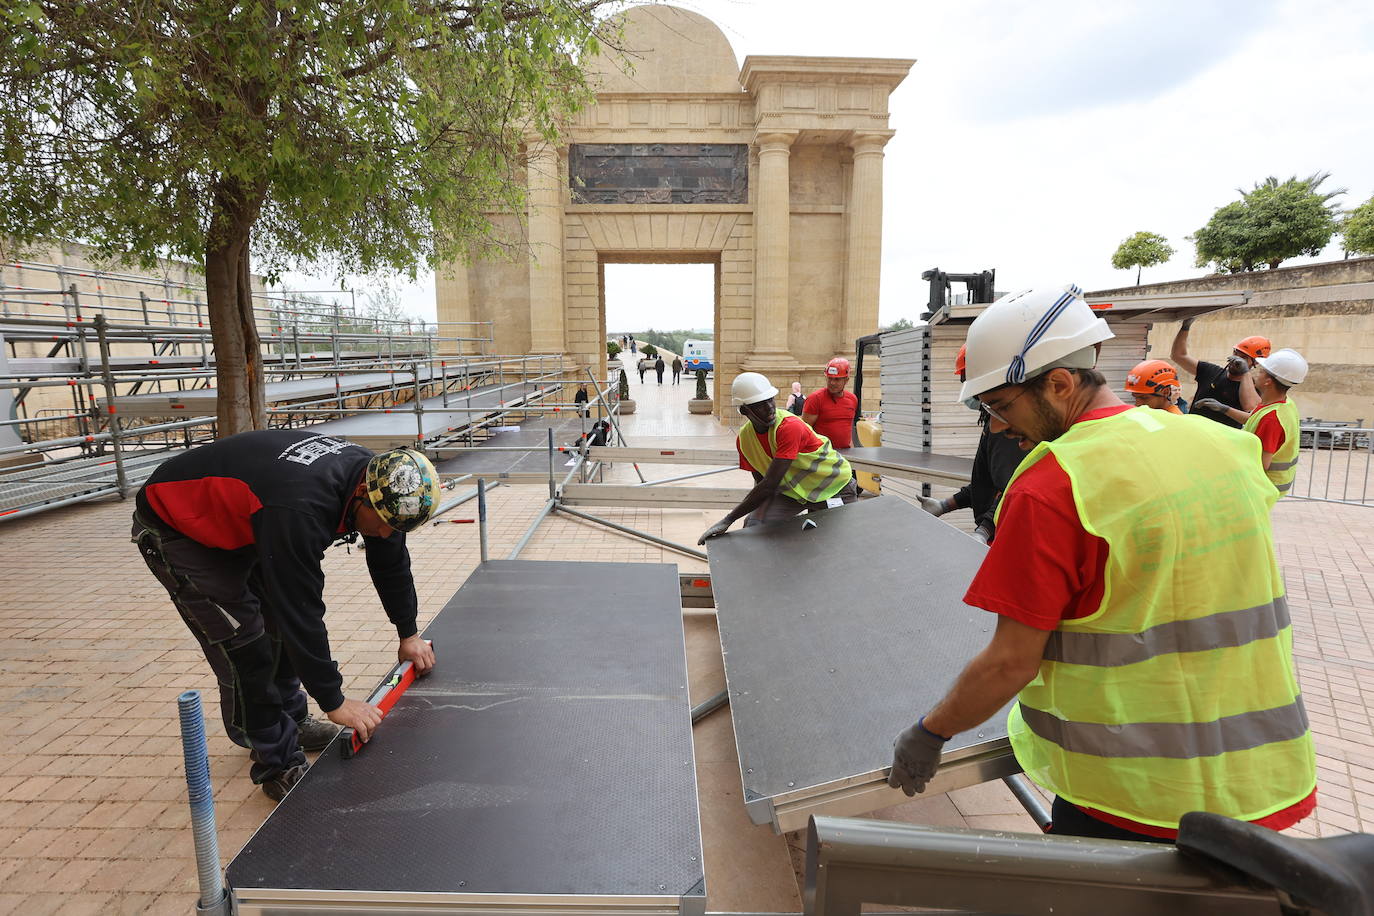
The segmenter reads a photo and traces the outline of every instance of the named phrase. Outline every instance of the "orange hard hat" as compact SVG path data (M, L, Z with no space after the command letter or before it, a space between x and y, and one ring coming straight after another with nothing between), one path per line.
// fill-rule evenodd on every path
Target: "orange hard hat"
M1163 390L1180 384L1174 368L1168 363L1162 360L1149 360L1136 365L1126 377L1125 391L1136 394L1152 395L1165 394Z
M962 378L966 371L966 359L967 349L966 345L961 345L960 349L956 357L955 364L955 374Z
M1272 345L1269 339L1261 336L1250 336L1237 343L1234 349L1248 356L1252 359L1257 359L1270 356Z
M850 373L850 361L842 357L837 357L830 360L826 368L825 374L827 378L848 378Z

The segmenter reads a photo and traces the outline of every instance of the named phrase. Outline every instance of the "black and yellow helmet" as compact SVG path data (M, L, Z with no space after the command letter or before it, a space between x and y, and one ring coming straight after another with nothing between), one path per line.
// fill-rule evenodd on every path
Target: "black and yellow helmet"
M419 527L433 515L440 503L439 474L424 453L408 448L397 448L373 456L367 466L365 478L367 498L370 504L388 526L398 531L409 532Z

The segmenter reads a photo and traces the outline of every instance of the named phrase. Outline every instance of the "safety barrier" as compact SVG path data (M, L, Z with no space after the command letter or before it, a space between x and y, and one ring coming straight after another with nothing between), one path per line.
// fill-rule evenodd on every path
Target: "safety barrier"
M1355 505L1374 506L1374 483L1371 479L1374 461L1374 428L1313 422L1301 424L1301 446L1296 477L1288 495L1295 498Z

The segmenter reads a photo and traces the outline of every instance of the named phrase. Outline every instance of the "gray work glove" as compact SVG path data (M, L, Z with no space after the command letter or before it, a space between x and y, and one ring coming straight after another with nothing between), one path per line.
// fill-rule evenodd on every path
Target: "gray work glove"
M985 545L989 543L991 538L991 533L986 528L979 526L972 533L973 538L979 542Z
M701 536L698 541L698 545L704 545L708 539L716 537L726 533L731 523L730 521L724 519L710 526Z
M946 511L944 501L933 497L921 496L918 497L921 507L928 513L936 517L943 515Z
M1235 376L1243 375L1249 372L1250 364L1246 359L1233 355L1227 359L1227 369L1229 374Z
M1228 409L1226 405L1214 398L1202 398L1194 401L1192 407L1223 413Z
M892 767L888 779L888 785L893 788L900 788L909 797L923 791L937 770L946 739L923 728L923 719L898 735L894 741L894 751Z

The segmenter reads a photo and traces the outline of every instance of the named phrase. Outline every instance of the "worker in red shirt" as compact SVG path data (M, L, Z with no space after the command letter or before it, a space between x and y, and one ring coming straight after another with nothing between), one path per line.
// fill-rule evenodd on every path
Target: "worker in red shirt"
M735 520L748 515L746 527L791 518L803 512L833 508L857 500L857 490L849 463L826 440L795 415L776 410L777 390L762 373L745 372L736 377L732 385L732 399L748 422L739 429L736 442L740 469L751 471L756 484L735 508L704 532L697 543L705 544L708 539L724 534Z
M966 380L959 396L988 410L992 430L1019 438L1028 453L1008 485L997 514L997 536L963 600L999 615L992 640L966 666L944 698L896 738L889 784L913 795L935 776L946 740L985 721L1015 698L1006 726L1015 757L1028 778L1055 795L1050 833L1170 843L1183 813L1204 810L1282 830L1315 808L1315 754L1292 659L1292 631L1268 516L1277 495L1260 468L1258 440L1236 429L1121 403L1095 367L1099 344L1113 335L1073 286L1010 294L987 307L969 329Z
M826 437L835 448L844 449L852 447L852 434L859 402L854 394L846 390L850 373L850 362L846 358L838 357L829 361L826 368L826 385L806 397L801 418L819 434Z

